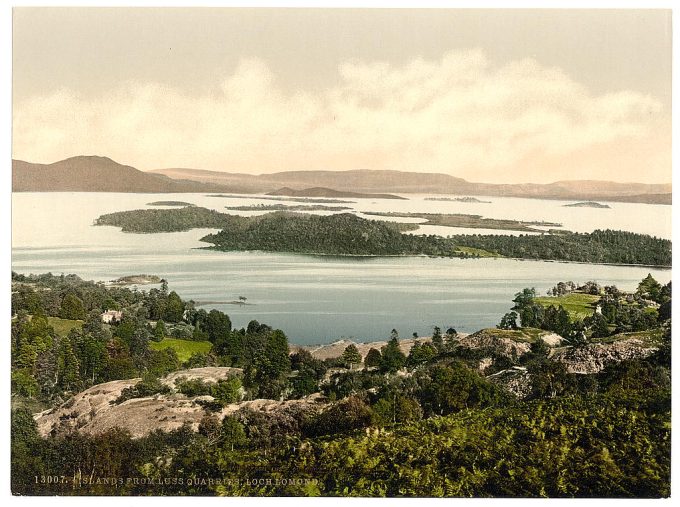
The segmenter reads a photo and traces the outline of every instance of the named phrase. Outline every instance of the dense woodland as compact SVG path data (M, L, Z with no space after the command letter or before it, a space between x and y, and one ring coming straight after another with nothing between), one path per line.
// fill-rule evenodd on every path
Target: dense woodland
M432 340L418 340L407 355L400 350L399 332L392 330L384 347L371 349L363 359L353 344L339 357L320 361L303 348L291 353L285 333L253 320L245 329L233 329L229 317L220 311L199 309L163 285L144 291L84 281L76 276L12 275L12 489L15 494L122 495L250 495L664 497L670 494L670 409L671 285L662 286L648 275L630 295L610 286L561 282L550 291L553 304L543 304L531 287L518 292L498 327L523 330L530 337L540 328L556 331L567 339L566 347L584 348L634 330L656 337L654 354L628 359L591 375L568 373L564 364L549 359L550 349L542 339L531 340L530 352L519 356L493 349L463 347L456 330L433 328ZM134 439L124 430L112 430L92 437L74 431L39 437L31 413L66 403L74 393L108 380L142 377L114 403L138 397L162 395L169 389L157 380L170 371L208 365L241 367L242 374L213 384L188 380L179 382L176 390L188 397L200 396L205 412L197 433L187 426ZM291 408L267 414L243 408L220 420L221 407L245 398L296 399L315 394L326 401L310 409ZM149 345L168 336L212 343L209 354L195 354L182 365L173 349L154 351ZM523 368L529 375L529 393L521 399L493 379L493 373ZM581 319L560 304L566 296L588 294L600 309ZM101 323L101 312L114 309L124 313L121 322ZM478 366L483 358L493 359L483 373Z
M401 234L405 231L417 229L417 225L366 219L347 213L324 216L287 212L276 212L254 217L244 217L225 214L199 207L187 207L182 209L138 210L112 213L98 218L95 224L121 227L123 231L142 233L179 231L194 228L220 228L220 232L206 236L201 240L213 244L215 249L226 251L259 251L333 255L421 255L451 257L500 256L504 257L596 263L637 264L656 266L671 266L671 241L649 236L621 231L597 230L591 233L574 233L554 230L549 233L537 235L459 235L446 237Z

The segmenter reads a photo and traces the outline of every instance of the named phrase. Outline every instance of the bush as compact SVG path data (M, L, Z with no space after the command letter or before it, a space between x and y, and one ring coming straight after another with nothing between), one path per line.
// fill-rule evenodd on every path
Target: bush
M169 394L171 390L168 386L162 383L158 378L151 376L146 376L139 382L133 386L123 389L120 396L111 403L114 404L119 404L130 399L148 397L158 394Z

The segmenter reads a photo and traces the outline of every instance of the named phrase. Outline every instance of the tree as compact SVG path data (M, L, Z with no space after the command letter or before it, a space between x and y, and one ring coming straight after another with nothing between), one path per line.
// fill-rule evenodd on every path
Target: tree
M333 404L330 407L308 423L307 433L313 436L326 435L332 435L337 433L350 432L354 430L370 426L373 416L372 409L361 399L355 396L351 396L343 400Z
M63 337L60 342L58 356L58 384L65 390L74 390L80 385L79 362L71 341L69 337Z
M153 340L157 342L158 342L162 341L165 337L167 333L166 327L163 321L164 320L159 320L156 324L155 329L154 327Z
M382 347L381 354L380 369L384 372L395 372L403 367L406 362L406 355L401 351L397 337L393 334L386 346Z
M458 335L457 330L451 327L447 329L445 337L445 350L451 351L455 348Z
M434 326L432 338L432 344L437 352L441 353L443 351L444 347L443 336L442 338L441 330L438 326Z
M518 316L516 312L512 311L505 314L502 318L500 322L497 327L500 329L513 330L518 329L517 320Z
M525 288L520 292L516 293L513 301L515 304L512 310L520 310L533 304L533 302L536 296L536 292L535 288Z
M210 386L210 393L213 398L224 405L231 403L234 403L240 400L240 396L241 382L239 378L234 377L226 380L221 380Z
M184 312L184 304L181 299L175 291L171 291L167 298L164 311L164 315L165 319L169 322L179 322L182 320Z
M662 287L653 277L650 272L639 284L636 293L642 297L656 301L660 296Z
M433 345L429 343L425 343L415 342L410 351L405 364L411 368L426 363L437 356L437 351Z
M227 415L223 418L221 432L224 444L225 447L229 447L231 451L246 445L248 441L245 430L244 425L239 422L235 417Z
M422 406L428 414L444 415L464 409L479 406L489 406L504 399L504 394L495 386L459 361L456 361L446 366L435 366L428 372L423 374L418 395Z
M264 348L257 351L251 363L246 366L244 373L244 379L247 386L256 388L259 396L277 400L283 393L286 387L286 376L291 370L287 338L282 330L275 330L267 335Z
M72 293L68 293L62 300L59 316L64 319L75 320L80 320L85 319L85 311L82 300Z
M344 363L347 367L351 369L352 365L361 363L362 357L358 349L355 344L349 344L345 349L342 355L342 359Z
M204 331L207 332L209 341L215 344L222 340L226 340L231 330L231 321L227 315L217 310L211 310L207 315L203 324Z
M82 377L90 380L93 385L100 379L100 376L106 367L107 357L106 348L104 342L98 340L86 333L78 343L78 356Z
M382 358L380 351L374 348L370 348L365 358L364 363L366 367L377 367L380 365Z
M610 334L609 328L607 323L607 319L602 315L598 313L594 313L593 315L586 320L586 324L591 328L591 336L594 338L600 338L609 336Z

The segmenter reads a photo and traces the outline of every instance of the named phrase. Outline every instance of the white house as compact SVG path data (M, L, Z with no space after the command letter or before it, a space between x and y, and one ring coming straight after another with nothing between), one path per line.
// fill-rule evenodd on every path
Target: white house
M122 312L113 310L108 310L101 314L101 318L104 323L110 323L114 321L121 321L122 319Z

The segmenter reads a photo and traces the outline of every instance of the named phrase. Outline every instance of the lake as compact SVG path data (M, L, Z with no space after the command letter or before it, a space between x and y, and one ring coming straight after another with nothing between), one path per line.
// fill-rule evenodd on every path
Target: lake
M540 295L560 280L582 282L593 280L631 291L648 272L663 284L670 280L672 271L637 267L494 259L447 259L416 257L360 258L308 256L254 252L222 252L203 250L200 238L213 230L195 230L177 233L127 234L114 227L92 226L93 221L103 213L151 207L146 204L158 200L178 200L225 212L224 206L276 203L255 198L221 198L198 194L41 193L15 193L12 197L12 269L20 273L75 273L85 279L105 281L132 274L155 274L168 279L169 287L183 298L207 303L205 309L216 308L229 314L235 327L244 327L252 318L284 330L293 344L328 343L344 337L364 341L386 338L394 327L403 337L431 335L432 325L468 332L496 325L511 306L514 293L525 287L535 287ZM485 217L560 222L569 230L586 232L605 227L671 238L671 206L620 203L609 203L611 209L563 208L569 201L485 197L491 204L423 200L426 196L408 196L409 200L358 199L352 204L341 204L357 211L383 211L481 214ZM484 231L425 226L420 233L435 234L480 233ZM241 296L247 297L248 306L227 304ZM231 212L246 215L259 212Z

